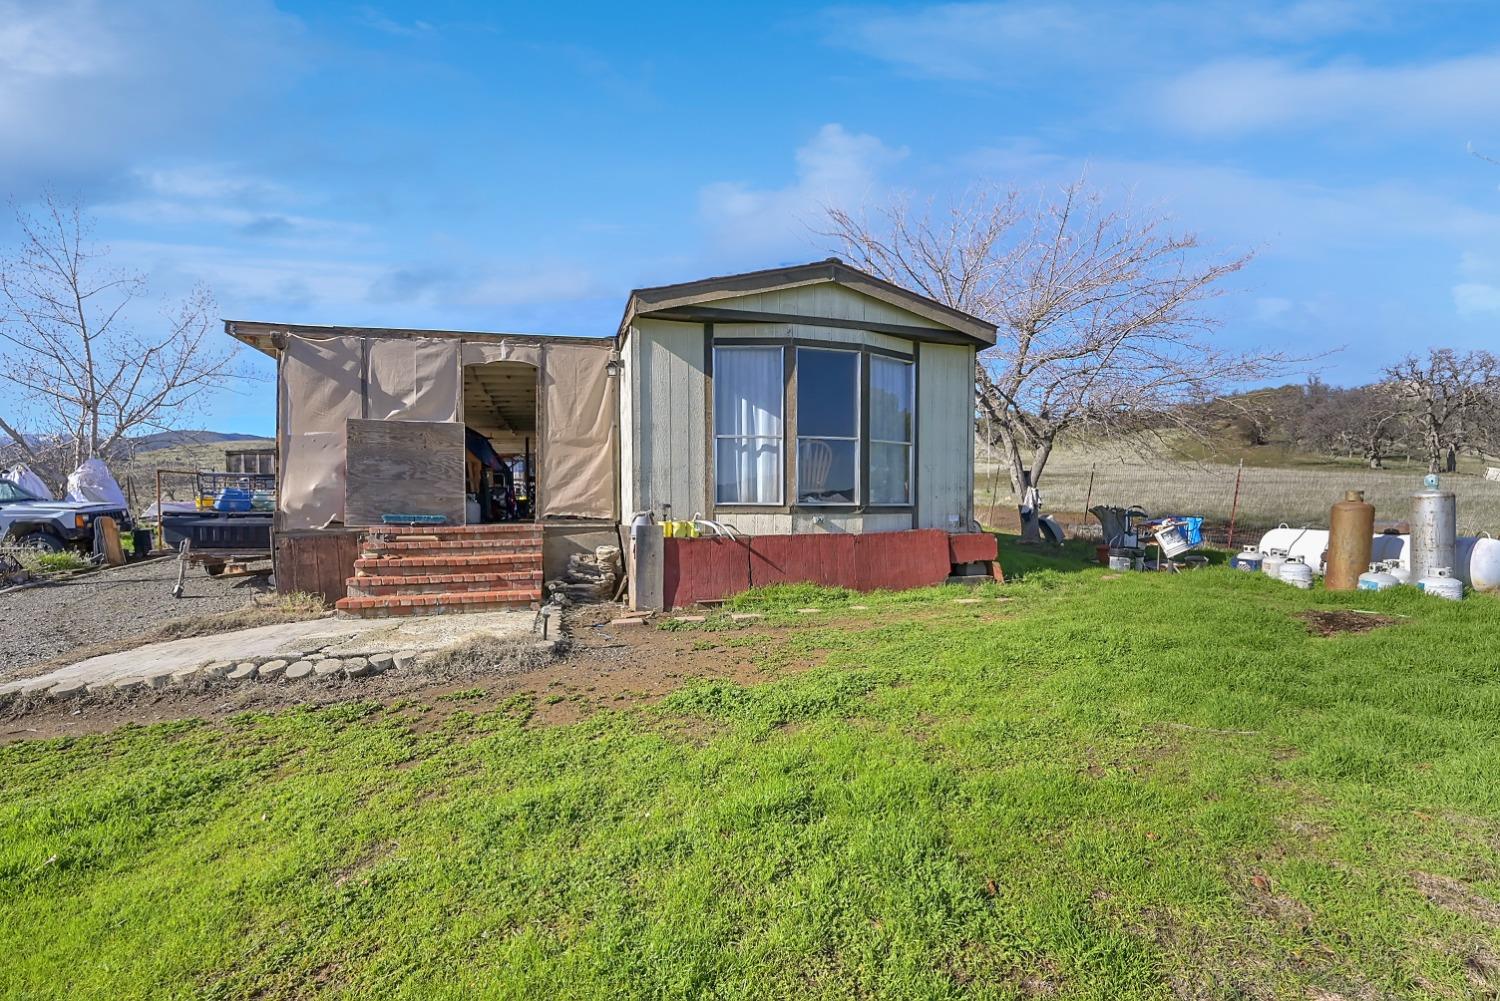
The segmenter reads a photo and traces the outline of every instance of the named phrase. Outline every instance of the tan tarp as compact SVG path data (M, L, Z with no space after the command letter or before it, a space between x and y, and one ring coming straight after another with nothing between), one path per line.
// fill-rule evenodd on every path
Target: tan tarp
M540 389L543 400L539 474L541 515L614 519L615 515L615 381L606 370L608 351L586 345L548 344L545 350Z
M459 343L450 339L424 338L370 338L367 346L368 418L449 422L459 420L461 399L459 359Z
M279 369L281 409L280 528L285 529L317 528L343 519L345 487L345 419L356 418L447 421L461 419L462 385L460 365L507 361L537 367L543 426L538 431L541 517L615 518L615 388L606 369L608 341L597 346L553 343L536 344L506 340L462 342L438 338L387 338L352 336L317 338L289 336Z
M279 367L281 413L278 421L281 446L279 473L279 526L284 530L318 528L343 516L345 457L344 420L362 416L363 338L346 336L315 339L289 336Z

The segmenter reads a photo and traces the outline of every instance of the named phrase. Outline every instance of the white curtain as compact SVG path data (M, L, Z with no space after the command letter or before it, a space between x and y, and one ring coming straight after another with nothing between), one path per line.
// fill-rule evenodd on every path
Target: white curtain
M715 350L714 378L714 415L716 446L716 498L719 503L778 504L782 502L783 392L783 350L778 347L722 347Z

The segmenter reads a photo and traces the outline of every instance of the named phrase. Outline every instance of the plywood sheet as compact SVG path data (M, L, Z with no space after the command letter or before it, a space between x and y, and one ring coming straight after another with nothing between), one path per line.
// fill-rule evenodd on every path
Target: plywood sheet
M450 524L462 525L465 521L464 490L464 431L462 423L349 419L346 424L347 461L345 519L347 525L378 525L386 514L442 515Z

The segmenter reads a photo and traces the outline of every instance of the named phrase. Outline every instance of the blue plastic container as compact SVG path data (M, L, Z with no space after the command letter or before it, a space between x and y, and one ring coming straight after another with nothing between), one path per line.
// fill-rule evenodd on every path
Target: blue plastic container
M232 513L251 511L253 504L253 497L251 491L238 488L225 488L218 495L214 504L214 510Z

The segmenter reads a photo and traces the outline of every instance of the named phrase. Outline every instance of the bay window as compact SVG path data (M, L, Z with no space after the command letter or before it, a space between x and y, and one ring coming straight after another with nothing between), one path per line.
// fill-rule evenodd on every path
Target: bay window
M716 504L770 507L787 511L795 507L898 508L913 504L915 445L915 361L856 347L731 342L714 345L712 379L712 446ZM793 386L794 401L785 400L787 385ZM784 482L789 466L792 458L790 487Z
M722 346L714 348L713 403L715 454L716 502L723 504L775 505L783 504L784 349L776 346Z

